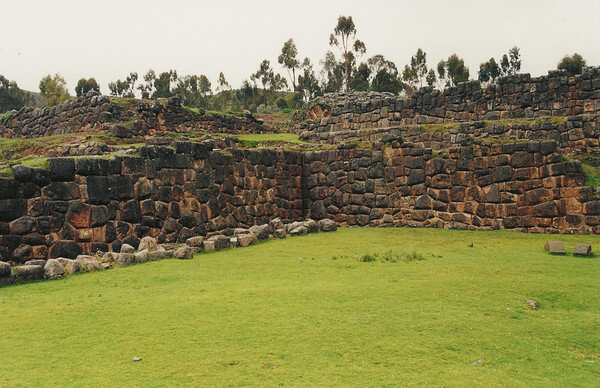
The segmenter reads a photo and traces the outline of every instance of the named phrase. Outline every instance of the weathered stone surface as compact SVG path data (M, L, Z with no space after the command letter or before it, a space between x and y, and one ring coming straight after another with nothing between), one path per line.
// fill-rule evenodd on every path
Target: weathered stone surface
M149 252L146 248L135 253L134 254L134 258L135 262L139 263L148 261L150 257Z
M237 236L237 240L240 247L245 247L250 245L258 241L258 239L254 233L250 233L246 234L242 234Z
M54 278L61 277L65 272L66 271L64 266L63 266L59 260L55 259L50 259L45 263L44 268L44 273L46 278Z
M590 256L592 252L592 250L591 245L582 243L580 243L575 245L573 251L573 255L578 256Z
M166 251L161 245L157 246L156 250L152 251L149 252L149 259L151 260L155 260L164 259L166 256Z
M0 261L0 278L2 278L7 277L11 275L11 268L10 264L6 262Z
M545 250L552 254L556 254L560 255L565 254L565 250L564 245L562 241L548 241L545 245Z
M284 228L279 228L281 229L276 229L273 233L274 237L278 238L279 239L285 238L287 235L286 229Z
M187 245L193 247L202 247L203 245L204 237L202 236L197 236L186 239L186 243Z
M133 253L129 253L121 252L122 253L117 253L113 254L114 260L115 265L126 266L134 263L135 261L135 257Z
M25 265L23 266L17 266L12 269L16 276L20 280L36 280L44 278L44 268L39 265Z
M121 253L132 254L135 252L135 248L132 246L128 244L123 244L121 247L120 251Z
M153 251L157 249L158 245L156 239L152 237L148 236L141 238L138 248L138 250L143 251L141 250Z
M301 225L293 229L288 233L291 235L300 235L307 234L308 232L307 226Z
M255 225L251 227L250 227L249 231L257 237L255 238L261 239L267 239L272 232L272 227L268 224L264 224L262 225Z
M49 254L50 258L57 258L61 257L74 259L79 255L83 253L80 245L76 241L61 240L54 243L50 249Z
M77 261L83 268L83 270L87 271L91 271L103 269L102 263L100 260L93 256L87 255L80 255L74 260Z
M333 221L329 219L322 219L318 221L318 227L320 231L327 232L333 231L337 230L337 224Z
M318 231L319 229L317 222L311 219L309 219L304 222L304 226L306 227L307 231L307 233L313 233Z
M173 257L180 259L189 259L193 257L194 253L194 251L190 246L186 245L181 245L183 246L178 247L174 254L173 253Z

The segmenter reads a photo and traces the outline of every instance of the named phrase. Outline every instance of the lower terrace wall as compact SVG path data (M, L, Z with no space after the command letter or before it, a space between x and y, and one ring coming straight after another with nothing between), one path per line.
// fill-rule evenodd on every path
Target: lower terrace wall
M83 252L118 250L124 241L136 247L140 237L150 235L162 242L184 241L188 238L264 223L278 216L287 222L310 217L316 219L331 218L341 225L402 226L472 229L501 229L545 233L600 233L600 202L593 187L585 186L580 162L564 162L554 141L452 147L442 154L408 142L393 141L387 148L380 143L373 149L345 149L302 151L232 149L214 152L207 143L175 142L173 148L162 146L143 146L136 157L88 158L49 158L49 169L13 166L13 178L0 178L0 260L21 263L29 259L62 257L73 258Z
M19 166L13 167L14 179L0 178L0 260L18 263L31 259L64 257L75 258L78 254L112 250L118 251L122 243L126 242L136 247L140 238L147 235L157 237L159 242L183 242L189 237L209 234L235 227L262 224L276 217L286 221L295 221L303 218L301 155L293 152L269 150L253 151L232 149L230 153L212 151L203 143L177 142L174 149L160 146L141 146L139 157L114 157L110 159L88 158L49 158L49 170Z
M304 157L305 193L308 216L316 219L331 218L341 225L402 226L471 229L504 229L543 233L600 233L600 203L593 188L583 185L584 179L579 162L565 162L556 151L555 142L530 142L488 146L454 147L445 155L435 155L432 151L406 143L399 148L310 151Z

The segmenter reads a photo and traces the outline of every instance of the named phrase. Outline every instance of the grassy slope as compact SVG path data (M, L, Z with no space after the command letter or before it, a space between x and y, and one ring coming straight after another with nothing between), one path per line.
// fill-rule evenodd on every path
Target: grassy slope
M2 386L79 385L83 386L150 385L423 385L596 385L600 385L600 265L597 258L587 259L545 255L543 245L549 236L494 232L472 232L419 229L355 229L265 242L251 247L198 255L191 261L166 260L103 272L79 275L64 279L2 288L1 307ZM406 262L359 262L356 257L365 253L386 252L389 248L400 255L417 250L426 260ZM597 236L560 236L570 251L575 242L597 242ZM532 297L540 302L540 310L531 310L523 302ZM144 361L132 362L132 356L141 356ZM470 365L481 358L486 363Z

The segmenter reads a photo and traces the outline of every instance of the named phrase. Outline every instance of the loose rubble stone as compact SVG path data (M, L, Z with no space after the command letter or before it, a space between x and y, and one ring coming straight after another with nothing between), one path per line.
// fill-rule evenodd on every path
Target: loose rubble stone
M135 257L133 253L122 252L113 254L114 260L115 265L126 266L132 264L135 262Z
M25 265L21 266L13 267L13 270L18 279L23 280L36 280L44 278L44 268L39 265Z
M204 237L202 236L197 236L186 239L186 243L187 245L193 247L200 247L203 245Z
M307 233L314 233L318 231L319 230L317 222L311 219L309 219L304 222L304 226L306 227L307 231Z
M308 233L308 230L306 226L302 225L300 225L293 229L288 233L291 235L303 235Z
M55 259L50 259L45 263L44 268L44 273L46 278L56 278L61 276L66 272L65 267L61 264L59 260Z
M592 252L591 245L587 244L579 243L580 244L576 244L573 250L573 255L578 256L590 256Z
M337 226L335 222L331 220L326 218L327 219L322 219L318 221L318 226L320 231L327 232L333 231L337 230Z
M24 265L36 265L43 266L47 263L46 262L45 260L37 259L35 260L30 260L24 263Z
M246 247L258 241L258 239L254 233L249 233L247 234L243 234L238 236L237 239L240 247Z
M261 240L264 239L268 238L271 233L272 233L272 229L270 225L268 224L265 224L261 225L256 225L249 228L249 231L255 235L257 239Z
M11 275L11 268L10 264L2 261L0 261L0 278L7 277Z
M287 236L286 229L284 228L279 228L281 229L276 229L273 234L275 238L281 239L285 238Z
M148 250L148 251L152 251L157 249L157 242L155 238L148 236L141 238L138 248L139 251Z
M149 252L146 248L135 253L134 254L134 259L136 263L138 263L145 262L149 260Z
M120 251L121 253L132 254L135 252L135 248L132 246L128 244L123 244L121 247Z
M526 300L526 304L531 308L534 309L534 310L539 308L539 304L536 300L530 299L531 300Z
M550 254L563 255L565 254L565 250L563 242L559 241L548 241L545 245L545 250L549 252Z
M194 253L193 249L189 246L188 245L184 245L179 247L178 248L173 255L173 257L180 259L189 259L193 257Z
M152 251L149 252L149 259L152 260L157 260L162 259L166 257L166 251L163 247L159 245L156 250Z
M95 257L87 255L80 255L74 260L77 262L83 267L83 270L88 271L92 271L96 270L103 269L102 262Z

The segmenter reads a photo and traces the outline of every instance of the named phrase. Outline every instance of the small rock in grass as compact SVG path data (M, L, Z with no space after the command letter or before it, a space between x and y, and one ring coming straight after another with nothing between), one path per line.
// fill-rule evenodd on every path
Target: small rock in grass
M152 251L149 252L149 260L153 260L164 259L166 255L166 251L161 245L157 246L156 250Z
M484 359L480 359L476 361L471 364L472 365L476 365L481 364L486 362L486 360Z
M145 262L149 260L149 253L148 249L144 249L137 252L134 255L135 262L142 263L140 262Z
M14 272L19 279L30 280L42 279L44 275L44 270L42 266L38 265L25 265L23 266L18 266L13 268Z
M120 251L121 253L132 254L135 252L135 248L132 246L128 244L123 244L121 247Z
M193 247L200 247L203 245L204 237L202 236L197 236L186 239L186 243L187 245Z
M305 258L303 257L299 257L298 260L305 260Z
M563 255L565 254L565 250L564 245L562 241L548 241L545 245L545 250L549 252L551 254L559 255Z
M237 239L238 241L239 246L244 247L248 246L258 241L257 237L252 233L247 233L249 234L238 235Z
M573 255L576 256L590 256L592 251L591 246L592 245L587 244L579 243L581 244L576 244L573 250Z
M189 259L193 257L194 252L192 248L186 245L182 245L184 246L181 246L175 251L173 255L175 258L182 259Z
M318 232L319 228L317 222L311 219L309 219L304 222L304 226L306 227L307 231L307 233L313 233Z
M273 234L276 238L281 239L285 238L287 236L287 232L286 232L285 228L279 228L281 229L276 229Z
M135 362L136 361L141 361L142 359L141 357L135 356L134 356L132 360Z
M335 222L330 219L326 218L318 221L318 226L320 231L327 232L333 231L337 230L337 226Z
M55 259L50 259L45 263L44 268L45 277L48 278L56 278L62 276L65 272L66 270L59 260Z
M539 304L536 300L530 299L525 301L527 305L528 305L533 309L535 310L539 308Z
M289 232L290 235L303 235L308 233L308 230L306 226L302 225L296 227Z

